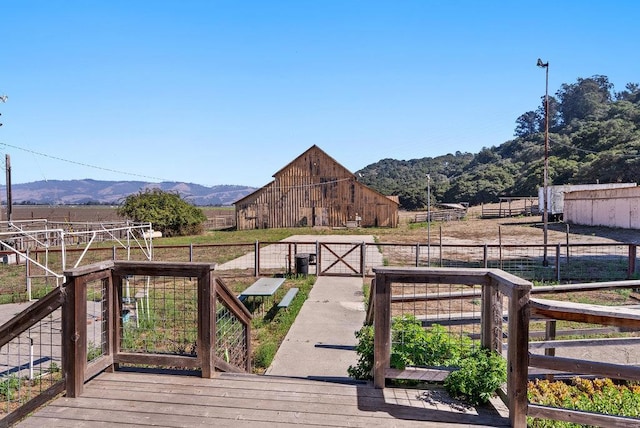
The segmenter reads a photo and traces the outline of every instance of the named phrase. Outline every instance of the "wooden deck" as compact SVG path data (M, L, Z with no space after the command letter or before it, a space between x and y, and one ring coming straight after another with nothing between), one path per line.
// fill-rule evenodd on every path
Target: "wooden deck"
M194 376L142 373L120 371L113 373L102 373L87 384L80 398L58 398L17 425L19 427L81 427L146 426L191 427L195 426L256 427L296 425L306 426L363 427L414 427L509 426L508 419L500 416L493 408L471 409L459 409L441 400L429 400L424 391L413 389L387 388L383 390L374 389L370 384L361 384L242 374L222 374L213 380Z

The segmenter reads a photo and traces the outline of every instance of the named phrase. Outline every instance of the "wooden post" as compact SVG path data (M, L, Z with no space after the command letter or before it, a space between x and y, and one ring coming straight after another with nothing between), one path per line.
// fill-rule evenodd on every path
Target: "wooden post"
M79 397L83 391L85 373L87 361L87 321L86 298L86 283L82 277L72 277L70 281L63 285L66 296L63 306L62 315L62 335L63 369L66 381L66 396L72 398Z
M491 280L489 284L482 284L482 296L481 300L482 304L481 315L481 344L482 348L488 349L496 352L502 355L502 304L498 287L494 280Z
M629 248L628 253L629 253L627 278L630 279L634 276L636 269L637 246L636 244L629 244Z
M198 329L198 355L201 361L202 378L212 378L215 373L216 320L216 290L215 279L210 271L205 271L198 279L198 312L199 316Z
M260 257L259 253L260 247L259 242L257 239L255 243L254 256L254 276L257 277L260 275Z
M440 226L439 229L439 267L443 267L443 262L442 243L443 242L442 235L442 226Z
M415 251L416 255L415 260L415 267L418 267L419 265L420 248L420 244L418 243L416 243L416 247Z
M193 262L193 243L190 243L189 248L189 262Z
M361 274L363 278L366 276L366 245L363 241L360 245L360 256L361 254L360 260L360 264Z
M507 392L509 399L509 416L512 427L521 428L526 427L527 405L528 407L527 389L529 357L528 352L529 328L529 289L514 288L509 301L509 318L508 322L509 330L507 365Z
M374 305L375 309L374 318L374 355L373 370L374 384L375 388L382 389L385 387L385 371L390 365L390 340L391 336L390 295L391 285L384 273L376 273L375 279L376 283L375 290L375 298Z
M483 266L485 269L488 268L488 244L485 243L483 249Z
M557 244L556 247L555 269L556 271L556 279L559 283L561 278L560 265L560 253L561 251L560 244Z

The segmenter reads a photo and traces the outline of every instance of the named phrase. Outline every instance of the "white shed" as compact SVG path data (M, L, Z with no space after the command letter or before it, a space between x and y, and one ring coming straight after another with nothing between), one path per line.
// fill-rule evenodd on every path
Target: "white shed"
M631 229L640 229L640 187L634 187L611 189L585 190L568 192L564 194L564 221L571 224L594 226L601 226Z

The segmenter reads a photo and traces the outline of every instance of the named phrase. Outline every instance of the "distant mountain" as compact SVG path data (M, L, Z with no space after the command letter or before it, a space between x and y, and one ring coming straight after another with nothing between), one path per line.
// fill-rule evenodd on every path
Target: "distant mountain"
M87 179L83 180L50 180L12 185L12 196L13 204L54 204L58 205L91 204L119 204L128 196L145 189L159 188L164 191L177 192L186 200L195 205L204 206L228 206L257 189L251 187L236 185L220 185L209 187L191 183L173 182L151 183L139 181L103 181ZM7 193L5 186L0 186L0 191L3 196Z

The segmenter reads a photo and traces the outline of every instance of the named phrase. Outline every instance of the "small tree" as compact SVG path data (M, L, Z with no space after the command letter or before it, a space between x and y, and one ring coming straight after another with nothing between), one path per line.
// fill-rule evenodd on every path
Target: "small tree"
M199 234L203 232L203 224L206 218L202 210L186 202L176 193L166 192L159 189L147 189L136 194L129 195L118 209L118 215L140 222L150 222L155 230L162 232L164 236L179 236Z

